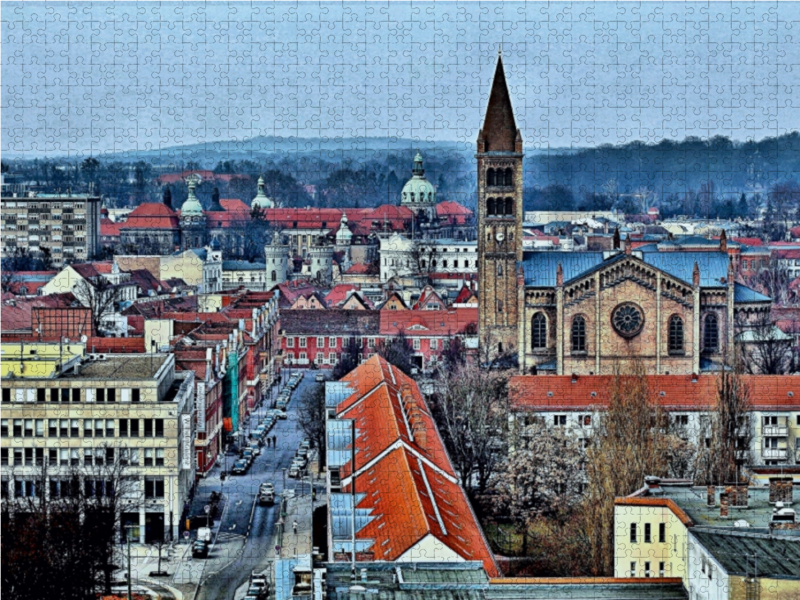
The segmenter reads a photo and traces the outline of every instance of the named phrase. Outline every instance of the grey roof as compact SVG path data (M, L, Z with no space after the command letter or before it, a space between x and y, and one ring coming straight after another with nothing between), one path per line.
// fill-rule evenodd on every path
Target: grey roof
M564 252L530 251L523 254L522 264L526 286L539 287L555 287L557 265L561 262L565 282L587 275L603 265L624 259L627 255L621 252L604 261L602 252ZM687 283L692 283L694 264L698 264L701 276L701 287L725 287L721 280L727 276L729 260L728 255L722 252L691 251L653 252L641 253L641 259L646 263Z
M304 335L309 336L375 336L379 334L380 328L380 311L374 310L319 309L311 310L290 310L281 310L281 326L286 336Z
M222 263L223 270L227 271L266 270L266 263L257 263L241 260L227 260Z
M372 599L389 600L447 600L536 599L561 600L566 598L592 600L613 599L617 600L684 599L686 595L681 583L667 584L658 582L648 583L615 583L610 581L555 583L538 583L533 580L529 583L490 583L480 564L475 562L453 563L372 563L357 563L357 577L363 570L364 578L353 582L350 577L350 563L328 563L326 578L327 597L331 600L368 600ZM351 589L354 583L365 589Z
M690 487L666 484L662 482L663 497L672 499L687 513L697 527L731 527L734 521L741 519L746 520L751 528L759 528L765 531L772 519L773 507L769 503L769 490L767 486L750 486L748 492L748 509L730 508L730 518L720 517L719 494L724 488L717 487L717 501L715 507L707 507L707 492L705 486L694 486Z
M691 534L721 565L729 575L753 575L757 573L758 577L785 577L800 581L800 536L758 534L729 531L692 529Z
M770 298L744 285L735 282L734 289L734 302L771 302Z

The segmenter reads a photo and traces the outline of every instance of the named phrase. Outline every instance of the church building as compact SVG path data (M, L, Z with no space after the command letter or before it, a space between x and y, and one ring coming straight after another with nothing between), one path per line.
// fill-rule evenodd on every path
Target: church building
M523 149L521 133L516 125L501 56L497 63L484 122L477 139L478 192L479 340L485 355L515 357L522 373L583 374L609 374L638 360L652 374L687 374L718 370L732 360L736 328L769 315L771 299L735 281L734 268L722 238L719 251L667 251L654 245L632 250L628 243L624 250L564 252L522 251L522 169Z

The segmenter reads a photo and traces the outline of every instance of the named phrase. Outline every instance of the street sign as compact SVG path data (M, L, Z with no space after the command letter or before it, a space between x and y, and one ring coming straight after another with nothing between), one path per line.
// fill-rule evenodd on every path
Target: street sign
M205 505L204 508L205 513L208 514L209 514L211 510L211 506L209 505Z

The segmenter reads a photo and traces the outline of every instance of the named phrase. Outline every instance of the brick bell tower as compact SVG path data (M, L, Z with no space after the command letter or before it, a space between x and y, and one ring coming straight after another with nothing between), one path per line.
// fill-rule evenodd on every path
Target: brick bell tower
M519 316L517 266L522 259L522 229L523 145L520 131L516 126L501 55L499 54L483 125L477 138L478 205L479 342L483 353L493 357L503 354L515 354L517 350Z

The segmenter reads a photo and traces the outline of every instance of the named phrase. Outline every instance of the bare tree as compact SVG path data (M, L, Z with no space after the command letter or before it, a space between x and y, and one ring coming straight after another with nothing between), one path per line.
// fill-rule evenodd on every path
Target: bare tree
M317 384L306 390L299 400L297 414L299 427L310 441L313 447L318 449L319 455L318 465L321 472L325 462L325 442L327 414L325 400L325 384Z
M418 240L413 240L409 253L410 269L414 274L427 278L431 273L435 271L435 265L436 255L435 250L432 244L427 244Z
M752 438L749 416L751 410L750 391L740 374L726 368L718 377L715 407L708 420L700 429L699 451L697 457L697 478L699 483L706 485L717 485L732 481L739 481L741 465L750 462L750 449Z
M72 292L82 305L90 309L93 328L101 337L106 329L103 325L106 320L114 315L120 303L123 299L122 288L118 285L112 283L101 275L90 280L84 279L79 279L73 288Z
M583 453L578 438L564 428L549 428L538 421L519 433L515 452L504 461L492 481L490 491L495 514L506 515L521 527L523 538L522 551L525 556L528 552L528 531L533 522L543 517L558 520L565 519L580 503L581 493Z
M789 285L792 279L786 266L782 264L777 257L772 257L769 262L768 266L764 268L749 277L746 283L750 287L763 294L771 298L776 305L783 306L790 304L792 299L789 290Z
M62 467L50 466L45 453L36 456L37 469L31 474L11 473L15 491L13 499L3 499L4 540L2 545L3 591L10 597L33 600L48 597L54 597L85 600L99 592L110 594L112 572L117 568L119 547L117 542L122 511L137 512L142 500L137 478L131 477L127 465L121 460L117 450L104 447L94 449L90 465Z
M634 363L627 371L617 370L610 386L608 407L604 409L594 428L594 434L586 451L586 471L587 485L583 516L593 571L597 574L611 574L613 570L614 547L613 534L614 498L631 494L642 486L646 475L667 476L672 474L673 463L687 444L670 431L670 420L650 392L645 367L640 363ZM679 462L686 462L682 455Z
M507 390L508 374L504 372L482 370L462 364L440 373L433 398L433 411L447 448L461 479L462 486L472 495L477 491L483 493L486 489L489 481L506 455L507 403Z
M413 348L411 342L402 329L399 333L388 340L382 339L377 340L376 347L376 353L383 358L406 374L410 376L414 367L412 359L413 353Z
M769 315L765 313L758 316L753 322L742 323L738 326L739 336L738 348L741 359L740 363L743 369L749 374L782 375L793 373L798 369L797 358L792 349L793 339L775 326Z

